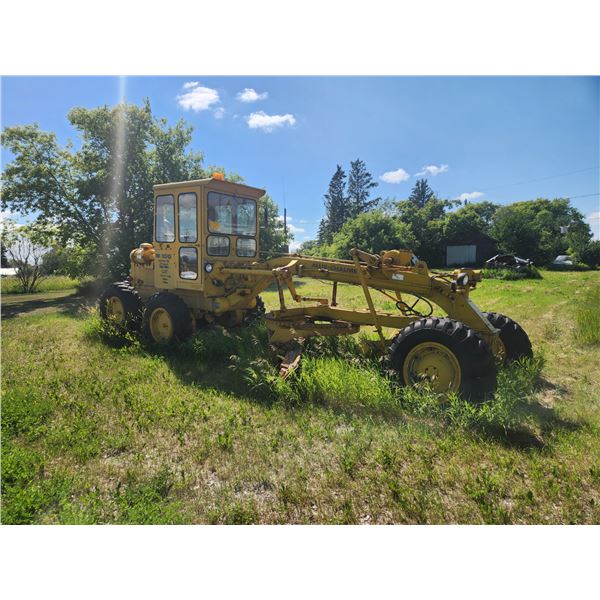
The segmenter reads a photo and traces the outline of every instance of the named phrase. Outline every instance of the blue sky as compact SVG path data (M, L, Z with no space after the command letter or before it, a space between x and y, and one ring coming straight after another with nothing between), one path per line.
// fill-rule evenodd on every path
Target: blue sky
M384 198L406 198L419 173L424 173L435 192L443 198L461 197L505 203L541 197L573 197L573 204L589 217L596 236L600 237L600 121L600 78L590 77L250 77L207 77L195 75L183 77L24 77L2 78L2 126L38 122L43 129L55 131L62 142L75 136L65 117L73 106L93 107L117 102L123 93L129 102L141 103L148 96L155 114L174 122L181 117L194 126L193 149L203 151L207 164L219 164L242 175L248 184L266 188L282 208L285 201L297 243L313 237L323 212L323 195L338 162L347 168L351 160L361 157L380 185L375 192ZM3 150L3 164L11 157Z

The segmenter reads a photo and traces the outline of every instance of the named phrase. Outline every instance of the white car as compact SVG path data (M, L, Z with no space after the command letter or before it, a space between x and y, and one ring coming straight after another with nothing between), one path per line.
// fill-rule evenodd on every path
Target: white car
M554 266L573 266L574 263L572 258L568 255L558 255L551 264Z

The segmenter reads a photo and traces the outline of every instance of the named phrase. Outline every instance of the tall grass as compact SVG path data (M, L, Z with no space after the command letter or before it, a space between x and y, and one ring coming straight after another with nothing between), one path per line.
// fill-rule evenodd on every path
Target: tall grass
M256 323L250 326L230 330L217 326L202 330L184 344L173 348L159 349L175 365L201 363L221 372L224 379L228 377L226 369L235 377L238 389L260 403L289 405L313 404L346 411L393 415L399 418L408 415L460 428L481 431L490 429L508 431L527 427L531 424L527 405L536 388L544 362L539 354L532 360L523 360L499 371L497 392L487 402L476 405L456 395L445 397L435 393L426 386L410 387L400 386L394 373L386 370L386 363L363 355L360 339L349 336L308 338L305 343L300 369L284 380L279 376L278 365L281 358L269 348L265 323ZM131 333L124 333L102 321L93 310L86 326L87 337L107 343L123 352L157 352L156 348L148 347Z
M40 281L36 288L36 293L73 289L78 285L79 281L66 276L51 275L45 278ZM1 277L1 290L3 294L12 294L23 293L17 278L13 276Z
M576 306L576 325L575 336L578 341L585 344L600 344L600 285L588 291L583 300Z
M392 382L374 367L364 365L358 366L349 364L344 359L334 358L309 358L304 359L301 370L294 383L301 398L306 401L315 403L331 405L345 405L351 407L363 407L380 408L398 406L393 387Z

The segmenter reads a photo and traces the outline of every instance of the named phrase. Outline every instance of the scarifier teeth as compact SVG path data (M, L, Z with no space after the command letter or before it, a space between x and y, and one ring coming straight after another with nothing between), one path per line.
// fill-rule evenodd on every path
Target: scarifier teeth
M298 367L300 362L301 356L302 347L298 344L293 346L294 347L287 351L281 364L279 374L284 380L292 374Z

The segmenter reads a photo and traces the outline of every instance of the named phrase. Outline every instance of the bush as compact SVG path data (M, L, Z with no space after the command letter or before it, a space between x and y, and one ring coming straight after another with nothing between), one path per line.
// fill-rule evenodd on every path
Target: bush
M600 266L600 240L595 240L590 242L581 254L582 261L592 267Z
M345 223L340 231L335 235L331 244L324 248L326 256L342 258L346 259L350 258L350 249L357 248L370 253L377 254L384 250L403 248L411 249L415 247L416 240L408 225L398 219L391 217L380 211L371 211L360 215L354 219Z

